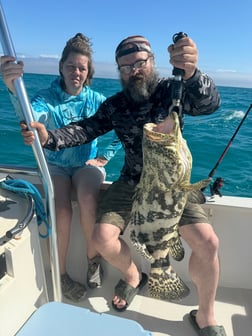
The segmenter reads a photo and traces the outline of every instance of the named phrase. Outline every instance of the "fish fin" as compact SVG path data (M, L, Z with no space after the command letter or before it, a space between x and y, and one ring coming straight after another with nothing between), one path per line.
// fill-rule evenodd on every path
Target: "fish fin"
M182 244L182 242L179 235L177 237L170 239L168 244L169 248L169 253L176 261L180 261L184 258L185 252L184 248Z
M139 252L142 257L143 257L151 263L153 263L155 260L151 254L149 253L147 248L145 244L140 242L136 236L135 232L133 229L130 234L130 239L132 244L137 251L138 252Z
M212 179L211 178L207 178L191 184L182 185L181 189L185 191L189 191L200 190L203 188L207 187L210 183Z
M149 290L150 296L158 299L171 301L175 300L179 300L185 297L190 293L190 289L187 286L174 270L171 265L170 266L161 268L151 268L148 282L149 286Z

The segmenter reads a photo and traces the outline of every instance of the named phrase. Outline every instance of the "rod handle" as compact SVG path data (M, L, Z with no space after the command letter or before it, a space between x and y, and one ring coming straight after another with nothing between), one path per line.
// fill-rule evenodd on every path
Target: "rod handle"
M172 40L173 38L173 42L175 43L181 39L188 36L187 34L183 32L179 32L179 33L174 34ZM185 71L182 69L181 69L174 67L173 70L172 74L175 76L180 76L182 78L184 75Z

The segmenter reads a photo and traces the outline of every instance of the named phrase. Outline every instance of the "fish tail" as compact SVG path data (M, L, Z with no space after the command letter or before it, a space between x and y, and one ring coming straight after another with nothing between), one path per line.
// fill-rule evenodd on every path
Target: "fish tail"
M158 268L151 268L148 281L149 289L150 296L158 299L171 301L175 300L179 300L185 297L190 293L190 289L187 286L174 270L170 264L168 267Z

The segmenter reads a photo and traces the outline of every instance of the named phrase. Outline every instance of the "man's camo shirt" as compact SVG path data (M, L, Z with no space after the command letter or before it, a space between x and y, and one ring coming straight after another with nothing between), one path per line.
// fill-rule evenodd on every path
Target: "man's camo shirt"
M91 141L97 137L106 133L114 129L118 137L121 141L125 152L124 164L119 178L132 185L138 183L141 174L143 162L142 157L142 147L143 125L150 122L158 123L163 120L167 115L172 102L171 91L171 85L172 79L159 79L155 92L147 102L139 104L129 101L122 91L107 99L99 108L94 116L90 117L56 130L48 131L49 137L47 142L44 147L51 150L59 150L63 148L77 146ZM183 87L182 110L181 125L183 125L183 115L186 114L193 116L211 114L220 106L220 96L211 78L207 75L197 70L194 76L187 81L184 81Z

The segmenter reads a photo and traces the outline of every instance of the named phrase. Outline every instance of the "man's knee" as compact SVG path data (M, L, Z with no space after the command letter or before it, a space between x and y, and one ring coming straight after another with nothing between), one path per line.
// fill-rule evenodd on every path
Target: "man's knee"
M201 240L200 238L200 244L198 246L198 251L195 251L197 254L203 256L204 258L211 259L216 257L218 253L219 244L219 240L214 230L211 230L209 234L209 231L204 237L204 234Z
M106 246L107 246L114 243L114 241L118 239L120 232L119 228L111 224L96 224L95 229L93 234L93 238L94 244L95 244L97 249L106 248Z
M180 234L190 246L193 252L199 256L207 257L209 256L213 256L218 253L219 244L219 240L215 232L210 224L206 223L198 223L200 224L187 225L180 227Z

